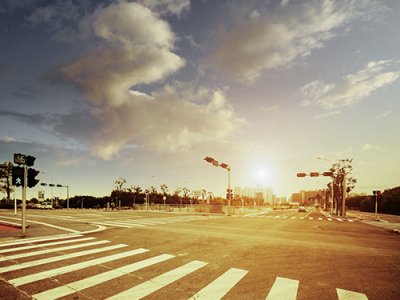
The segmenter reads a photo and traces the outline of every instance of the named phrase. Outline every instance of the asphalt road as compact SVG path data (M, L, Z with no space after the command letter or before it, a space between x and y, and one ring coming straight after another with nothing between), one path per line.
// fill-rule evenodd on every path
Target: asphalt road
M58 211L29 211L28 239L13 238L14 231L0 231L0 299L55 299L106 299L116 295L123 299L145 298L150 299L220 299L359 299L400 299L400 235L386 229L365 224L356 218L337 220L312 209L303 214L296 211L273 211L242 216L211 216L129 211L62 210ZM44 236L43 240L31 240L30 238ZM3 213L5 217L12 218L12 214ZM97 228L102 230L89 233ZM77 236L82 231L89 232Z

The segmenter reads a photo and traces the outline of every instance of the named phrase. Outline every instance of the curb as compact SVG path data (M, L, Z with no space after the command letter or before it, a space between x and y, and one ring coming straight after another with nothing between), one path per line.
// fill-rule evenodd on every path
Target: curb
M17 223L11 222L0 220L0 225L2 225L18 228L22 228L22 225ZM28 225L26 225L26 228L30 226Z

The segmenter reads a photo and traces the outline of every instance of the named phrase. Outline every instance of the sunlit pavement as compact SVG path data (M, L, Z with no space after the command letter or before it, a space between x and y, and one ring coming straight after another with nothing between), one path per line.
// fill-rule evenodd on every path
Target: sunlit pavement
M46 234L40 239L3 239L0 243L0 288L1 294L22 299L27 295L40 299L51 299L59 297L66 299L103 299L119 295L121 299L146 297L150 299L181 298L187 299L200 297L232 299L281 299L288 296L292 299L395 299L400 297L397 281L400 275L399 236L383 228L367 225L354 218L339 221L335 218L330 218L315 210L311 209L301 214L295 210L271 211L235 216L217 216L186 214L168 214L155 212L78 210L68 211L36 211L28 215L28 219L78 231L94 228L96 223L104 223L105 230L85 234L73 233L50 227L51 234ZM30 237L40 229L44 230L45 225L33 224L27 231ZM1 211L1 216L11 216Z

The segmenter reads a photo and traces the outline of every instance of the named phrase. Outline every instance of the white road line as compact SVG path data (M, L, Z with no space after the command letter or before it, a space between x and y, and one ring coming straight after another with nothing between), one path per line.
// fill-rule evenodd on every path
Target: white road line
M300 219L304 219L304 217L300 217Z
M343 222L343 220L339 218L335 219L340 222Z
M332 221L332 219L331 218L327 218L328 221Z
M248 271L240 269L231 268L200 291L194 295L191 299L220 299L244 277L248 272Z
M354 222L354 221L349 219L348 221L350 222Z
M143 227L145 225L133 224L129 224L117 222L109 222L107 221L99 222L95 221L97 222L92 222L93 224L97 224L101 225L117 227L122 227L129 228L135 226L139 227Z
M10 260L23 258L28 257L45 254L54 252L67 250L96 245L104 243L104 241L94 241L96 242L85 243L81 243L76 245L72 245L55 248L38 250L36 251L18 254L7 256L0 257L0 262ZM87 240L87 239L91 240L95 238L87 238L81 240Z
M342 289L338 289L337 287L336 292L337 290L338 299L341 300L368 300L367 296L365 294L349 291Z
M95 239L94 237L90 237L88 238L78 239L72 240L68 240L56 242L52 242L40 244L30 245L31 246L16 247L0 250L0 254L10 252L20 251L27 250L40 247L52 246L64 244L77 242L87 240L91 240Z
M128 265L121 267L117 269L98 274L81 280L70 283L66 285L55 288L33 295L32 297L39 300L57 299L74 293L81 290L91 287L122 276L127 274L138 270L175 257L175 256L168 254L163 254L158 256L147 259Z
M313 217L310 217L307 219L312 220L313 220Z
M296 219L296 217L292 216L291 219Z
M84 235L65 235L61 236L52 237L36 238L22 241L18 241L0 244L0 247L5 247L19 245L27 244L35 242L49 241L63 239L67 239L72 238L81 237Z
M295 300L297 296L297 293L299 282L298 280L289 279L285 278L277 277L266 299L267 300Z
M281 218L285 219L289 217L288 216L284 216Z
M322 221L322 218L320 217L317 218L319 219L317 220Z
M41 280L67 273L79 270L96 265L135 255L143 253L150 251L142 248L137 249L103 257L66 266L26 276L10 280L8 281L15 286L19 286Z
M164 287L189 274L201 268L207 264L206 262L198 261L193 261L161 275L151 279L136 286L123 292L108 298L108 300L114 300L121 299L119 300L130 299L140 299L149 295Z
M282 217L279 215L277 216L275 216L274 219Z
M3 273L26 268L45 264L77 257L92 254L101 252L120 248L125 246L127 245L121 244L117 244L119 245L114 245L106 247L87 250L59 256L42 259L19 264L2 267L0 269L0 273Z

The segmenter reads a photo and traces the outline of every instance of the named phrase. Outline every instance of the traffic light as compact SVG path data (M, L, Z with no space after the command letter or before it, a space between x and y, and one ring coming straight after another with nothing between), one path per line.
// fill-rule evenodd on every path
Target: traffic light
M306 173L297 173L297 177L306 177Z
M24 184L24 167L21 167L13 166L12 173L12 184L17 187L25 185Z
M311 172L310 175L312 177L318 177L319 176L319 172Z
M229 168L229 165L225 163L221 163L220 166L221 167L227 169Z
M208 156L203 159L210 163L213 163L214 161L215 160L211 157Z
M333 176L333 172L323 172L323 176Z
M39 173L41 171L34 170L36 169L29 168L28 171L27 187L32 188L39 182L39 180L35 178Z
M29 167L33 166L36 159L35 157L31 156L27 156L26 159L26 165Z

